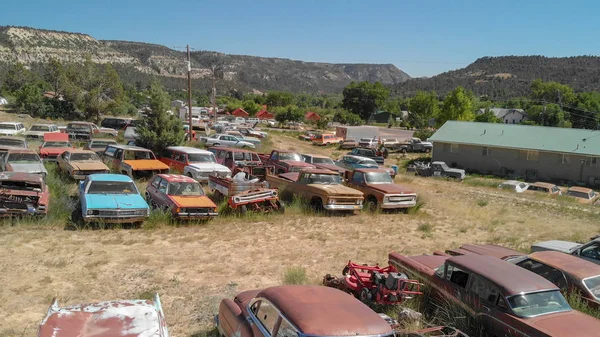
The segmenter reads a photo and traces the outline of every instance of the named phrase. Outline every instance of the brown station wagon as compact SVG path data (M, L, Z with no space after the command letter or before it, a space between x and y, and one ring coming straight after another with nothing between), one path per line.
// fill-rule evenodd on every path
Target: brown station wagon
M435 289L435 295L451 301L462 307L486 327L488 336L512 336L552 336L556 337L579 336L600 336L600 320L574 310L570 307L557 286L542 277L517 266L494 257L472 254L449 257L445 256L404 256L397 253L389 253L389 261L391 265L413 277L419 275Z
M287 285L272 287L261 290L251 290L240 293L233 300L227 299L222 300L219 307L219 313L216 319L219 332L223 337L299 337L334 336L338 337L347 336L376 337L394 336L392 328L382 317L360 301L344 292L333 288L318 286Z
M534 183L529 185L529 186L525 192L526 193L543 193L551 195L561 195L562 193L559 187L555 185L550 183L540 182L536 182Z

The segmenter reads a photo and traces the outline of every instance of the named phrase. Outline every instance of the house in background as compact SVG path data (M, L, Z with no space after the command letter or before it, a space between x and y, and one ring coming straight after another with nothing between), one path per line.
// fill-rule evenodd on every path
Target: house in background
M262 120L274 119L274 115L266 110L267 109L260 110L262 111L257 112L256 117Z
M508 176L521 177L531 181L540 180L563 182L577 182L596 187L600 185L600 131L590 130L509 124L448 121L429 139L433 144L432 161L445 161L449 166L463 168L471 172Z
M249 116L249 113L245 111L245 110L241 108L237 108L230 114L236 117L241 117L245 118Z
M320 120L321 118L318 114L314 112L308 111L305 115L305 120L308 121L315 121L315 122Z
M524 110L522 109L495 108L488 109L498 118L505 124L520 124L527 116ZM479 109L477 113L479 115L485 113L486 109Z

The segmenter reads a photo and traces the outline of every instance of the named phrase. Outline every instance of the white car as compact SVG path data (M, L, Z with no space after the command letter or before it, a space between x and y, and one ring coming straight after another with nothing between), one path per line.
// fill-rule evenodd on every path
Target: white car
M0 135L6 135L10 136L19 135L23 134L27 129L24 127L23 123L19 122L3 122L1 123L0 124Z
M24 132L23 131L23 136L27 139L38 139L43 140L44 138L44 134L47 133L60 133L60 131L57 125L53 124L33 124L30 129Z
M209 137L200 137L200 141L204 143L208 146L224 146L240 148L255 148L255 145L249 142L243 141L234 136L229 135L225 134L216 134Z
M522 193L528 189L529 185L529 184L520 181L512 180L508 180L510 181L505 181L501 183L498 187L498 188L505 189L513 191L517 193Z
M128 140L132 140L136 138L136 136L137 138L136 127L139 123L139 121L137 120L132 120L129 125L125 128L124 135L123 134L124 139Z

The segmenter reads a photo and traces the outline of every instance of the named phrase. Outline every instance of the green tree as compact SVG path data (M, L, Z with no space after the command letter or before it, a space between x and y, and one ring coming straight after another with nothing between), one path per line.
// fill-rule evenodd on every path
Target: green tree
M563 110L560 105L554 104L549 104L545 105L534 105L528 108L527 112L528 114L528 119L538 125L547 126L570 128L572 126L569 113Z
M482 114L478 114L475 118L475 122L496 123L500 123L503 121L495 115L488 107Z
M49 83L56 95L61 95L64 82L67 80L65 70L62 64L57 59L51 58L48 63L45 64L44 69L44 80Z
M472 121L474 117L473 96L472 92L465 90L463 87L459 86L447 95L444 101L443 106L436 121L439 126L449 120L468 121Z
M37 83L26 83L15 93L16 99L16 104L18 109L35 117L45 117L47 107L44 101L43 96L43 90L41 86Z
M350 112L344 111L339 111L334 115L333 120L335 122L339 122L340 124L354 126L362 125L364 122L360 116L356 114Z
M380 83L379 82L371 83L367 81L361 82L353 82L344 88L343 93L342 107L347 110L360 116L363 120L368 121L372 114L379 108L383 107L389 95L389 90Z
M153 81L149 90L149 103L150 111L147 116L136 129L137 136L136 141L136 145L153 150L156 154L161 155L168 146L173 146L182 144L184 140L185 134L182 121L173 115L166 113L170 108L169 96L157 81Z
M274 92L270 92L266 95L265 102L268 106L283 106L290 105L295 103L294 95L290 93L278 91L272 91Z
M543 100L550 103L565 104L570 105L576 100L576 96L572 88L567 85L560 84L560 83L551 81L547 82L542 81L541 79L536 79L538 80L533 81L530 88L531 90L531 98L539 100Z
M260 111L262 107L261 105L252 100L246 100L242 102L242 108L252 116L256 115L256 113Z
M572 128L583 128L592 129L597 128L600 123L600 93L596 92L585 92L577 95L576 104L577 109L574 109L570 115L570 119L572 123Z
M13 93L20 89L26 84L34 82L36 80L36 76L28 69L21 63L15 63L9 67L6 73L3 83L3 90Z
M304 119L304 115L301 109L295 108L291 106L288 106L286 110L282 112L277 113L275 117L276 121L277 121L281 124L285 124L288 122L299 122L303 120Z
M410 100L408 104L408 121L410 125L419 129L429 126L429 120L439 114L439 102L436 92L432 91L428 93L423 91L418 91L416 95L412 98Z

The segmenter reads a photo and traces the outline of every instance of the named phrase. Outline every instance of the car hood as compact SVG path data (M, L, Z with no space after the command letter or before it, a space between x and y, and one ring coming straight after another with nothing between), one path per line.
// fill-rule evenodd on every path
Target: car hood
M326 192L329 196L345 195L349 195L358 197L362 197L363 193L357 190L347 187L343 185L330 185L312 184L306 185L311 187Z
M214 172L231 171L226 166L216 163L195 163L187 165L199 171L206 172Z
M446 170L446 172L450 172L457 173L463 175L465 175L465 170L462 169L450 168Z
M59 155L68 150L72 150L74 148L70 147L54 147L50 148L41 148L40 150L40 154L55 155Z
M85 162L81 161L83 162L71 162L69 163L74 169L79 170L101 170L106 169L104 170L109 170L109 169L103 162L99 161L91 161Z
M42 163L25 163L19 164L15 163L11 163L9 171L16 172L36 173L40 173L42 172L47 173L46 169Z
M431 142L423 142L422 140L421 145L424 146L433 146Z
M175 196L169 195L169 197L177 207L199 207L197 208L204 207L217 207L208 197L204 196Z
M88 209L132 209L149 208L143 197L139 194L86 194L85 197L86 204Z
M412 190L404 187L403 186L391 183L387 183L389 184L369 184L368 187L386 194L412 194L416 193Z
M548 251L546 250L554 251L558 251L570 254L582 245L578 243L566 241L556 240L546 241L537 243L532 246L532 252L541 251Z
M565 312L545 315L527 319L536 327L550 336L572 336L575 331L577 336L598 336L598 320L588 315L582 313L575 310Z
M163 163L158 160L153 159L149 160L147 159L145 160L127 160L123 161L124 163L129 165L135 170L165 170L169 169L169 166Z
M326 169L343 173L345 170L344 168L334 164L312 164L316 167L319 168Z
M279 163L282 163L291 166L310 167L314 167L314 166L303 161L287 160L279 160Z

